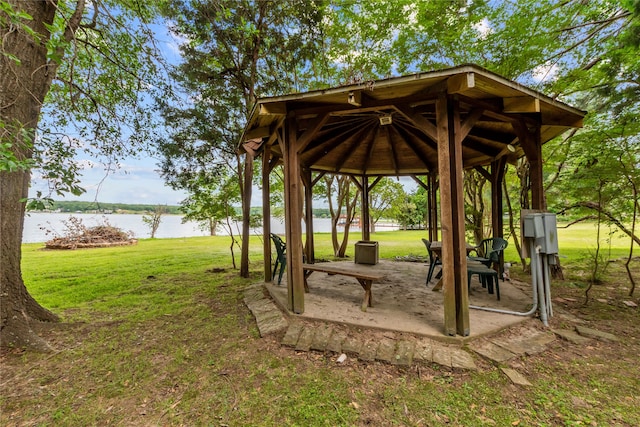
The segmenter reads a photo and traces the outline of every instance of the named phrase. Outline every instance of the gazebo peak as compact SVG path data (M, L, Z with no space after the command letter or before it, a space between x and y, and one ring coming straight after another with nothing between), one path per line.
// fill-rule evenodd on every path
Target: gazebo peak
M452 68L342 86L321 90L259 99L252 112L242 137L242 142L260 137L271 145L273 155L282 157L277 132L287 117L295 117L300 146L298 150L302 166L311 170L358 175L407 175L424 173L435 169L437 164L437 145L435 115L436 98L445 95L459 103L460 119L466 135L462 142L464 167L470 167L488 164L505 155L510 163L523 155L522 134L528 128L540 128L540 142L544 143L571 128L581 127L585 112L553 99L541 93L472 64L467 64Z

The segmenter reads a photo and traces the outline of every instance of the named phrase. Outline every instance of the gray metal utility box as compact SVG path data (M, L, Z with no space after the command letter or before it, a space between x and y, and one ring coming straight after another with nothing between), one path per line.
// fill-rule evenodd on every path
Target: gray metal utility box
M377 241L359 241L355 243L355 263L362 264L367 264L374 265L378 263L379 254Z

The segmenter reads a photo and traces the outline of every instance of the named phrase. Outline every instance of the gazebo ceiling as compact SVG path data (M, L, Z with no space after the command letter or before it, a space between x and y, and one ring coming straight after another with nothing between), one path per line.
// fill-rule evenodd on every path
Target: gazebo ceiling
M543 143L571 128L581 127L585 112L574 108L473 65L466 65L449 69L305 93L261 99L255 105L241 141L261 139L262 143L253 144L253 149L260 150L262 144L271 144L272 156L282 157L281 146L278 142L278 131L287 116L296 118L298 151L301 165L312 170L346 174L387 175L421 174L437 169L436 116L435 109L437 97L445 92L459 102L461 127L471 126L463 143L463 163L466 168L488 164L504 155L511 163L523 155L518 136L518 127L540 125L540 138Z

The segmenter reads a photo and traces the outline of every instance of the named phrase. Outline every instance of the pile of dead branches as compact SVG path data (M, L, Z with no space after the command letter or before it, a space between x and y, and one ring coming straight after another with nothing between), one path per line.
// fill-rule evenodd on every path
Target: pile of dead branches
M66 233L61 236L57 236L45 243L46 249L73 249L88 248L129 245L137 243L137 240L132 238L132 234L124 231L107 223L92 227L85 227L80 220L74 217L70 217L69 221L65 224L66 228Z

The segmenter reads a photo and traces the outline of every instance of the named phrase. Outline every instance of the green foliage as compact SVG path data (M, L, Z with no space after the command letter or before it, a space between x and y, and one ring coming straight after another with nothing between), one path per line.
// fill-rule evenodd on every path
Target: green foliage
M130 213L145 213L153 211L157 205L137 204L111 203L103 203L95 201L52 201L45 209L63 212L105 212ZM179 206L174 206L162 205L168 214L180 214ZM39 208L33 210L44 210L45 208Z
M382 218L392 218L394 210L398 204L403 203L406 197L406 194L403 186L398 182L390 178L382 178L375 186L369 194L370 198L369 204L372 223L375 223Z
M218 225L227 220L236 221L241 219L241 214L233 207L240 202L240 192L238 186L238 181L232 177L227 177L225 181L219 186L209 183L203 182L190 187L190 194L186 199L181 202L181 210L185 215L182 221L195 221L200 223L204 228L208 228L213 236Z
M30 158L26 158L22 155L16 154L19 153L29 152L33 147L33 137L32 132L19 125L14 125L0 121L0 172L13 172L19 170L26 170L30 169L35 165L35 161Z
M148 96L165 82L157 77L161 74L162 56L155 44L154 35L149 26L157 16L157 2L134 4L127 1L97 2L83 12L78 30L74 32L68 28L71 17L76 12L75 3L59 2L54 21L45 26L50 33L47 39L47 58L55 76L44 102L34 152L34 161L42 179L48 181L51 195L61 195L68 192L77 196L84 191L80 186L79 176L82 167L78 160L80 155L100 160L112 168L117 168L119 159L137 156L149 149L150 136L155 132L153 112L148 108Z
M201 1L189 2L172 2L162 9L172 24L171 29L186 40L180 47L182 62L173 68L171 74L180 93L174 93L155 99L169 131L157 140L162 158L162 175L172 187L188 190L189 198L182 203L188 216L201 220L220 221L233 202L231 192L247 194L243 181L244 165L237 146L247 117L258 97L291 92L306 81L299 76L314 52L316 23L320 17L316 2L303 1L271 2L229 0L218 2Z
M397 221L401 228L406 229L425 228L427 220L427 199L428 195L426 191L423 187L419 186L412 193L401 198L396 199L390 210L390 217Z
M25 33L35 41L40 41L40 35L35 32L25 21L33 21L33 17L26 12L21 10L15 10L13 6L8 2L4 0L0 0L0 25L6 28L18 28ZM19 65L21 64L21 60L15 55L0 48L0 54Z
M151 234L151 238L155 238L155 235L159 226L161 222L162 217L167 211L166 206L158 205L147 215L142 216L143 223L149 227Z

